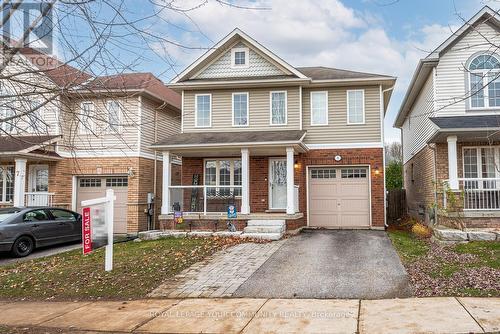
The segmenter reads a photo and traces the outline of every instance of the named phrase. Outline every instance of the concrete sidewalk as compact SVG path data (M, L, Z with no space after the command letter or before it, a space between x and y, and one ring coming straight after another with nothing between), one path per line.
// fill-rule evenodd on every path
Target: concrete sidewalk
M128 301L66 302L0 302L0 326L54 328L63 329L64 332L89 331L150 333L351 333L487 333L500 331L500 298L461 298L443 297L441 298L420 298L373 300L297 299L155 299Z

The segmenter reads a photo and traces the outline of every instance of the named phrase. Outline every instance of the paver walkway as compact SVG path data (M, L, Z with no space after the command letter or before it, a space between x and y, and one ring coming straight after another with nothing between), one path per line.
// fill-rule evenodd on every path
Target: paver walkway
M191 266L172 278L166 281L160 286L149 294L150 297L165 297L172 298L195 297L226 297L230 296L273 254L286 242L287 239L268 243L249 243L239 244L224 251L219 252L208 258Z
M69 302L0 302L0 331L7 334L10 330L2 326L23 328L24 333L88 333L88 331L131 333L345 333L380 333L389 334L424 333L494 333L500 331L500 298L463 298L441 297L439 298L418 298L377 300L307 299L211 299L207 298L191 299L157 299L125 301Z

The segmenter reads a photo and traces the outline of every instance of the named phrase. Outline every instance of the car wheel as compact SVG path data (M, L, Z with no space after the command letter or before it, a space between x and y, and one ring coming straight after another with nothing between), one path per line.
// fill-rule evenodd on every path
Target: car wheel
M34 244L33 240L29 237L25 236L22 236L17 239L14 243L12 249L12 254L16 257L24 257L28 255L32 252L34 248Z

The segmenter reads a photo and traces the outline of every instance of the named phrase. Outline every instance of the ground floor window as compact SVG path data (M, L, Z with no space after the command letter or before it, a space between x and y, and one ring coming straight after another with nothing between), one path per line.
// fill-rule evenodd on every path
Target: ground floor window
M14 166L0 166L0 202L12 202L14 193Z
M489 179L500 178L500 171L499 167L500 155L500 147L493 146L491 147L467 147L463 149L463 176L467 179ZM497 180L486 180L481 182L478 180L472 180L468 181L465 181L465 187L474 189L479 188L496 188Z
M241 196L241 188L232 188L226 187L220 188L214 187L217 186L241 186L242 182L241 175L242 177L241 160L237 159L205 159L204 174L204 179L205 185L211 186L215 186L207 189L207 195L212 197L219 196L231 196L234 192L234 196Z

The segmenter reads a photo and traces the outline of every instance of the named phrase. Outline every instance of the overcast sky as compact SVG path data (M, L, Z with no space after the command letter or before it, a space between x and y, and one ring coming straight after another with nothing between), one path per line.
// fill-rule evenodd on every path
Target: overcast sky
M205 51L196 47L209 47L237 27L241 29L294 66L325 66L397 76L398 79L385 121L386 141L400 140L399 130L393 129L392 125L403 96L419 59L436 47L463 23L461 16L468 19L486 4L497 10L500 2L492 0L305 0L277 0L235 1L236 4L260 9L239 9L220 5L214 1L180 0L173 3L180 8L187 9L202 5L181 15L164 12L164 19L172 24L153 27L184 46L195 47L195 49L188 49L172 45L157 49L158 54L168 57L170 64L174 65L173 69L152 60L139 64L137 69L155 73L167 82ZM144 7L137 10L148 10Z

